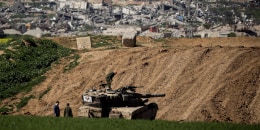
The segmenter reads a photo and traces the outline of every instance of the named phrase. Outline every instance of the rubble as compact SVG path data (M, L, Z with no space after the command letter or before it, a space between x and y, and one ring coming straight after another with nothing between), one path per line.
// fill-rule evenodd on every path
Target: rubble
M26 31L23 35L29 35L39 38L42 36L43 32L40 28L36 28L36 29Z
M249 19L242 11L240 16L234 16L235 25L221 25L212 19L223 19L223 16L215 15L209 10L209 6L214 8L215 4L198 2L187 0L181 1L177 0L157 1L150 1L142 2L132 1L122 2L115 0L87 0L89 1L79 0L75 1L71 0L64 0L52 1L54 0L31 2L19 0L9 6L5 6L0 9L0 15L2 16L0 20L0 28L5 29L14 29L20 32L21 35L30 34L31 29L41 28L42 32L34 32L33 36L41 37L42 35L49 34L52 36L63 36L87 34L121 35L129 33L128 29L121 30L117 27L124 28L140 28L135 35L150 36L154 38L175 37L188 37L199 36L203 38L208 37L220 37L226 34L241 31L245 33L250 32L246 30L249 30L256 34L260 31L255 29L256 24L254 24L253 19ZM202 26L206 23L212 25L207 29ZM155 28L161 31L146 31L151 28ZM225 27L229 27L230 29L226 31ZM129 3L139 3L130 5ZM115 5L119 3L124 5ZM220 26L223 28L214 28ZM10 31L6 33L12 34Z

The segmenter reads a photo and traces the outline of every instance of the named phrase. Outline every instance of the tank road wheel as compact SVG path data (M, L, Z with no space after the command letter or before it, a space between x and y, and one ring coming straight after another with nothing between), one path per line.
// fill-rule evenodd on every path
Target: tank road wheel
M93 113L89 111L88 114L88 118L94 118L94 114Z
M148 108L151 112L151 115L150 120L154 120L156 116L158 108L158 105L155 103L150 103L149 105L148 103Z

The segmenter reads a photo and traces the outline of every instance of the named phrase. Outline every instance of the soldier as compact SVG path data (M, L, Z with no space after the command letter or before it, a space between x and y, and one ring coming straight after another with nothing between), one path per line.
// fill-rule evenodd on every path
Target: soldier
M113 77L117 74L116 70L115 72L110 72L108 75L107 73L106 80L108 88L109 89L111 89L111 84Z
M67 105L65 109L64 110L64 117L73 117L72 108L71 110L70 106L68 102Z
M57 101L54 106L54 113L57 118L58 116L59 118L60 114L59 101Z

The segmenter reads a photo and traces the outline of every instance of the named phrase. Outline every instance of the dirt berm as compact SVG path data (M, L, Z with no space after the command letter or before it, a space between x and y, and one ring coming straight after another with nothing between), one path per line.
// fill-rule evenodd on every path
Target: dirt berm
M81 94L86 90L94 87L98 87L101 81L105 81L105 75L112 70L118 71L112 83L113 89L128 85L145 86L137 90L139 93L165 93L167 97L153 98L149 99L159 104L159 110L156 118L164 120L187 121L215 121L241 123L260 123L260 38L253 38L239 37L235 38L219 38L197 39L168 39L160 43L152 43L150 38L138 38L137 42L149 42L139 47L89 51L80 53L80 64L68 72L64 73L64 67L68 62L64 60L52 67L53 69L46 73L47 79L35 87L29 94L19 94L11 99L4 100L1 104L10 104L18 101L23 96L32 94L38 96L49 88L51 89L40 100L37 98L31 99L27 105L17 112L11 113L15 115L29 112L33 115L45 116L48 115L53 115L53 106L55 101L59 100L62 113L67 101L71 104L75 117L81 104Z

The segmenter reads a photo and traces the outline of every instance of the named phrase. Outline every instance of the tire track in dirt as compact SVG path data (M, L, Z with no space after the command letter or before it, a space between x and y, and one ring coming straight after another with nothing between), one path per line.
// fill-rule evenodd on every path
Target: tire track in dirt
M175 112L176 117L180 117L176 120L180 120L187 119L188 117L195 108L202 102L204 98L210 91L215 85L213 85L215 81L216 82L217 82L217 78L214 82L212 79L206 80L208 76L212 75L211 78L218 77L218 75L221 75L221 72L215 75L209 74L211 73L215 73L219 70L213 70L214 66L217 67L215 68L221 67L217 64L223 64L223 58L219 57L219 61L214 58L214 63L213 67L209 68L206 66L209 64L201 65L186 65L185 69L189 70L189 67L186 66L199 66L195 68L192 69L199 71L193 72L193 77L203 77L200 79L196 79L197 82L192 82L191 80L191 83L187 85L187 89L181 85L179 86L178 90L179 96L175 96L176 101L182 101L180 102L174 102L172 106L175 107L180 107L183 109L178 109L177 108L178 112ZM180 79L186 79L184 77L188 77L186 73L188 72L184 72L183 74L182 72L183 77L178 77ZM205 70L205 69L200 73L194 76L194 73L198 73L201 68L207 68L209 69ZM166 112L173 108L165 107L169 109L167 110L163 110L162 113L166 113L165 115L169 115ZM185 84L185 81L177 81L176 83L180 82ZM184 113L182 118L180 118L181 113ZM202 62L199 60L204 60L199 58L198 58L197 61ZM230 59L225 59L228 61L232 62L232 60ZM195 58L191 56L190 56L193 60ZM186 109L187 103L189 107ZM208 83L212 82L212 85ZM204 56L203 52L201 55ZM194 56L197 57L202 57L200 56ZM216 72L211 72L212 70ZM194 92L192 91L196 92L198 93L192 93ZM227 66L226 64L223 65ZM193 53L194 52L190 53L193 54ZM187 78L186 81L187 83Z
M254 72L250 66L255 62L255 65L259 64L259 60L257 60L257 56L259 59L259 55L248 54L248 51L241 49L239 49L239 50L235 57L226 69L224 73L220 78L219 85L219 89L217 90L212 90L212 93L216 92L215 93L214 95L206 105L210 107L210 108L205 107L205 105L203 106L201 110L199 110L192 115L191 119L196 118L202 119L209 121L217 120L218 121L224 121L241 122L248 123L249 120L256 120L254 119L249 119L253 117L246 107L248 106L246 105L239 108L238 107L241 101L247 103L248 104L252 98L256 90L255 89L248 86L243 87L243 82L247 82L248 81L243 81L245 77L241 75L246 75L250 77L249 79L254 79L252 76L251 78L249 73ZM234 69L240 71L239 73L235 72L230 73L230 67L233 68L233 64L238 64L235 62L243 62L244 59L249 59L244 63L242 63L239 68ZM232 83L233 81L231 80L236 80L240 82L242 83L235 85L230 84L230 79ZM204 116L202 117L198 116L200 112ZM241 57L244 57L242 60ZM246 56L248 55L249 57Z
M195 89L191 91L196 91L197 93L192 96L192 100L189 106L183 114L183 119L181 120L187 120L188 118L192 113L194 111L208 98L205 97L210 97L209 94L210 92L214 91L218 88L215 83L218 82L219 79L217 78L224 74L217 68L221 68L223 70L229 66L227 65L235 59L236 55L233 55L233 57L229 57L229 59L226 59L224 60L229 61L229 63L228 62L220 66L219 64L223 63L223 58L221 57L217 58L213 58L214 60L214 64L209 65L208 63L200 65L198 66L202 66L198 68L208 68L205 70L197 76L195 74L195 77L199 77L201 78L197 80L198 82L199 83L195 83L190 87ZM200 59L210 63L212 61L209 59L205 59L205 55L207 54L203 53L201 57L204 57L204 58ZM190 95L188 95L192 92L188 92L183 95L188 94L184 97L188 98ZM208 55L210 55L211 52L206 52L209 53ZM231 52L227 52L229 53L233 53L232 50ZM205 50L208 51L208 50L209 49ZM218 53L221 54L221 52ZM210 50L213 51L215 50Z
M193 53L193 51L191 50L186 50L180 54L176 54L172 63L169 67L169 68L173 68L173 72L175 73L169 74L165 74L170 76L168 81L170 82L165 86L168 86L168 88L165 88L163 92L167 93L166 94L166 96L171 97L172 100L170 101L165 101L169 103L165 103L173 107L177 107L178 109L178 106L175 101L178 99L178 95L177 95L180 91L178 84L178 77L180 77L185 69L185 67L190 61L185 59L187 59L192 55L189 55ZM170 107L164 107L166 108L161 108L163 109L159 112L158 113L158 118L161 118L161 116L166 118L166 116L169 116L168 113L172 108ZM156 82L158 83L162 81L157 80ZM161 112L164 115L160 115ZM174 80L171 80L169 79L173 79ZM172 84L169 84L170 83Z

